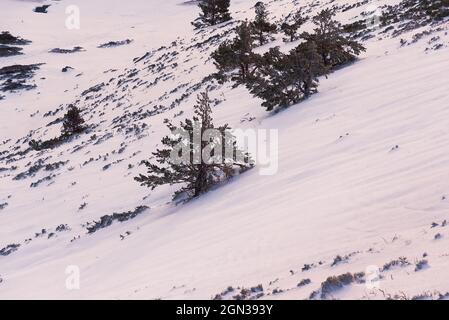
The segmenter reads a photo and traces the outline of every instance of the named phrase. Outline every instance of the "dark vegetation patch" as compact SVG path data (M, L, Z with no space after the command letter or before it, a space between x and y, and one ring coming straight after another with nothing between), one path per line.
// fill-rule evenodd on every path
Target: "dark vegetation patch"
M449 292L443 293L436 291L432 292L430 291L426 291L426 292L416 295L411 298L411 300L448 300L449 298Z
M48 13L48 8L52 5L41 5L43 6L39 6L35 8L34 9L33 11L37 13Z
M0 256L7 256L16 251L17 251L20 246L20 244L10 244L0 250Z
M4 32L0 33L0 45L26 45L30 43L32 42L28 40L26 40L17 36L14 36L7 31L2 31Z
M47 176L38 180L37 181L30 184L30 188L35 188L42 184L43 183L48 181L52 181L56 176L57 175L51 174Z
M62 135L57 137L50 139L42 141L43 140L31 140L29 143L30 148L35 151L40 151L50 149L54 149L71 140L69 136Z
M437 24L446 20L449 16L449 1L445 0L404 0L396 5L386 7L381 18L381 22L383 26L388 26L394 24L398 24L397 29L393 32L393 36L397 36L405 32L424 26Z
M14 180L23 180L30 177L34 177L37 173L43 170L50 172L54 171L66 165L69 161L61 161L49 164L45 164L43 159L40 159L37 161L25 171L21 173L14 177Z
M259 299L265 296L265 291L263 286L264 285L260 284L251 288L239 287L235 288L231 286L227 287L225 290L218 294L213 297L213 300L238 300L236 301L245 300L254 300Z
M318 296L322 299L326 299L330 297L334 293L354 283L363 283L365 275L363 272L353 274L349 273L342 274L338 276L333 276L329 277L323 282L322 282L320 290L315 291L310 295L310 299L314 299L318 297Z
M0 68L0 92L11 92L19 90L28 90L32 89L36 87L34 84L30 84L29 81L34 77L35 73L39 69L42 64L33 64L29 65L13 65Z
M14 47L2 45L0 45L0 57L6 57L18 55L24 54L22 52L23 49L19 47Z
M112 225L114 221L123 222L130 220L136 217L150 208L146 206L140 206L131 211L120 213L114 213L110 215L101 216L100 221L96 221L87 224L87 229L89 234L92 234L96 232L101 229L108 227Z
M426 259L422 259L422 260L417 261L415 265L415 272L416 272L420 271L429 267L428 261Z
M64 66L66 67L63 67L61 71L64 72L64 73L74 69L75 68L68 66Z
M80 52L85 51L83 47L77 46L73 47L75 48L69 49L55 48L50 50L49 52L51 53L68 54Z
M236 290L231 286L230 285L227 289L220 293L214 296L213 300L222 300L227 296L233 293Z
M65 143L70 141L77 135L85 132L87 128L84 124L85 122L81 115L80 111L77 107L70 104L67 112L62 120L63 124L61 131L61 135L57 137L48 140L42 141L31 140L29 143L30 148L35 151L40 151L48 149L53 149ZM62 122L58 118L55 122Z
M311 280L307 278L308 279L304 279L300 281L297 285L297 287L303 287L311 283Z
M389 271L390 269L399 267L401 268L409 266L411 264L407 259L406 257L401 257L399 258L391 261L383 265L382 271Z
M127 40L116 41L112 41L105 43L102 44L97 47L100 48L107 48L116 47L130 44L134 41L130 39L125 39Z

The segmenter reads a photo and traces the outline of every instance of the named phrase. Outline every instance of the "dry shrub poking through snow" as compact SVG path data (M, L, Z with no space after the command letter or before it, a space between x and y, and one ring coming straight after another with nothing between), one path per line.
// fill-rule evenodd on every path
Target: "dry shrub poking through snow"
M338 276L332 276L327 278L321 285L321 290L314 291L311 295L309 299L315 299L318 295L320 291L321 291L321 296L320 294L321 299L326 299L333 293L355 282L358 283L363 283L365 274L363 272L357 273L352 274L348 272L349 273L342 274Z

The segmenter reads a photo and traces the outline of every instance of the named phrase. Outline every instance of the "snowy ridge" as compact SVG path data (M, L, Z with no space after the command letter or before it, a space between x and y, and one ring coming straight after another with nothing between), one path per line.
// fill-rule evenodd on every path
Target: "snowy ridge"
M32 41L23 56L3 58L0 67L16 63L46 63L36 75L37 90L5 94L0 107L0 251L0 298L98 298L119 299L268 298L291 299L316 298L360 299L407 298L444 298L449 289L448 213L449 207L449 157L447 142L449 48L448 22L428 25L393 36L394 30L377 29L364 43L368 50L356 63L321 79L319 93L309 100L275 115L267 114L245 88L219 84L208 77L216 70L209 56L223 38L231 36L238 19L252 18L254 1L232 1L233 20L219 27L196 32L189 26L198 9L171 0L153 4L163 10L152 14L147 1L135 1L135 12L117 14L121 23L112 33L91 31L94 24L81 28L83 34L64 40L51 33L52 41L47 40L45 24L56 23L64 11L63 1L52 5L47 16L37 18L31 10L35 4L8 0L10 8L30 19L43 19L36 34L8 19L5 25L13 33ZM208 87L215 102L214 119L238 128L279 128L279 173L265 178L253 170L187 205L175 206L170 201L173 188L167 187L150 192L133 181L133 177L145 170L139 163L149 157L167 131L163 120L190 117L197 92ZM77 104L90 127L90 132L56 149L37 152L26 150L31 139L50 139L60 132L60 119L68 104ZM309 15L336 4L332 1L298 1L278 0L267 3L274 22L289 14L294 7L303 6ZM349 1L339 2L337 18L345 24L359 20L369 4L390 5L401 1ZM139 212L123 223L117 221L92 234L87 234L91 224L106 215ZM81 289L70 291L65 287L65 269L73 264L81 269ZM119 1L110 6L94 5L86 21L124 10ZM72 48L78 45L87 50L63 57L47 52L53 48ZM368 288L370 266L380 267L380 287ZM133 38L133 43L115 48L97 48L100 44ZM170 30L161 12L175 12L179 20ZM259 51L278 44L287 51L293 44L284 44L281 35ZM348 273L364 275L327 280L326 279ZM67 75L59 70L66 65L74 67ZM157 20L148 28L148 15ZM81 8L88 2L79 0Z

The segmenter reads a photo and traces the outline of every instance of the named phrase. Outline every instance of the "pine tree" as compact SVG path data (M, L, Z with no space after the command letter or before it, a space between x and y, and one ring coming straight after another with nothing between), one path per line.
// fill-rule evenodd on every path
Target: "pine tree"
M234 175L247 170L253 166L248 154L244 153L237 148L235 139L230 132L227 124L216 128L213 122L210 101L207 92L199 95L197 104L194 108L195 114L192 119L187 119L177 127L168 122L167 126L172 131L172 135L164 137L162 141L164 148L153 153L157 163L144 162L148 170L148 175L140 175L134 179L143 186L147 186L153 190L158 186L165 185L183 184L182 188L174 194L174 199L184 196L188 198L197 197L206 192L219 183L227 180ZM219 133L218 135L207 136L210 132Z
M233 75L233 78L239 82L245 82L250 77L253 72L251 66L254 64L256 55L253 51L254 44L253 43L252 32L250 24L246 21L239 25L236 30L237 36L231 41L226 41L222 43L216 51L212 53L212 57L215 61L216 66L222 74L238 69L239 73L237 76Z
M321 56L325 65L334 68L345 64L354 61L360 53L366 50L364 46L356 41L352 40L345 36L344 29L339 22L333 19L335 12L329 9L324 9L312 19L316 27L313 35L306 32L300 36L307 41L312 41L316 44L318 52Z
M72 105L70 105L68 110L66 114L64 116L63 122L62 133L63 135L68 136L75 134L82 133L85 129L84 123L85 123L84 119L81 116L80 111L76 106Z
M82 133L86 130L86 126L84 126L85 121L81 116L80 111L77 107L73 105L69 105L68 111L64 116L63 121L63 125L61 131L61 135L57 137L47 140L43 141L39 140L39 141L34 140L29 141L29 145L33 150L38 151L55 148L68 141L70 141L73 135Z
M193 24L196 27L211 26L231 20L231 16L229 11L230 5L230 0L200 0L199 5L201 12L199 18L194 21Z
M275 24L271 24L268 20L268 12L264 3L259 1L255 6L255 10L256 14L255 20L251 24L252 30L255 38L259 43L259 45L263 45L269 41L269 36L265 35L267 34L269 35L277 32L277 28Z
M288 20L281 25L281 29L288 38L288 41L292 42L299 39L298 31L301 27L302 25L308 21L308 17L303 16L303 15L300 9L293 14L286 18ZM291 18L292 22L288 22Z
M270 111L278 107L284 108L308 98L312 94L317 92L318 84L320 75L326 74L327 70L322 61L321 56L317 53L316 45L312 42L304 42L287 54L282 53L278 47L270 49L258 62L258 70L256 74L248 83L248 88L252 94L265 101L261 105Z

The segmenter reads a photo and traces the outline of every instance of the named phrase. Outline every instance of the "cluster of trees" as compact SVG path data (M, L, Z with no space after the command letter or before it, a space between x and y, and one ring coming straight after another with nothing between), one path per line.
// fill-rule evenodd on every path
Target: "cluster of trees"
M187 119L177 127L167 120L167 127L172 133L162 139L163 148L156 150L153 154L156 162L143 161L148 170L147 176L142 174L134 179L142 185L153 189L162 185L170 185L183 184L182 188L175 192L174 200L183 200L197 197L206 192L218 184L224 182L232 177L253 167L253 163L249 155L238 148L236 144L236 139L230 132L231 128L227 125L216 127L213 122L211 104L208 94L204 92L199 95L197 103L194 107L194 115L192 119Z
M230 5L230 0L199 0L199 7L201 10L199 17L192 23L195 27L199 28L207 26L213 26L228 21L232 19L231 15L229 11ZM252 40L257 41L261 46L270 40L270 34L277 33L277 25L269 22L268 17L268 12L264 3L258 1L255 5L255 19L249 24Z
M313 33L304 32L300 34L300 29L310 19L299 11L292 13L279 28L287 37L284 41L292 41L302 40L298 46L287 53L282 52L279 47L270 48L265 54L255 54L254 49L271 41L274 34L278 32L277 26L269 21L267 8L261 1L255 5L255 19L251 21L244 21L236 29L235 39L224 41L212 55L222 80L230 78L240 84L246 85L250 92L264 101L262 105L268 110L291 105L308 98L318 90L319 77L327 74L334 69L352 61L365 49L362 45L346 36L344 28L334 18L334 11L324 10L311 19L315 27ZM211 104L208 93L199 94L197 103L194 107L194 116L176 126L167 120L167 127L172 133L161 140L163 147L153 152L153 160L142 162L147 168L147 174L141 174L134 179L139 183L154 190L157 186L182 184L182 188L175 192L174 199L189 199L197 197L234 176L252 168L254 164L249 154L239 149L228 125L218 126L213 123ZM82 133L86 130L85 122L78 108L71 105L64 117L60 136L44 142L32 140L29 145L36 151L54 147L66 141L73 136ZM193 23L195 27L211 26L231 20L229 9L231 0L199 0L201 14Z
M298 103L316 93L318 86L318 76L327 74L329 69L323 64L321 57L317 50L317 45L313 42L304 42L297 47L286 54L281 52L279 47L272 48L256 61L257 71L255 74L246 84L251 93L263 100L262 106L270 111L277 107L284 107Z
M242 22L236 29L236 36L231 40L225 40L212 55L214 62L218 69L217 78L223 80L231 79L238 84L244 84L253 95L262 99L264 107L268 110L291 105L308 98L318 90L319 77L327 74L334 69L352 61L365 49L361 44L348 38L344 29L334 18L334 11L324 10L310 19L316 27L312 33L304 32L300 33L300 29L309 19L299 11L292 13L279 28L286 36L285 41L301 41L299 45L286 54L277 47L271 48L263 54L256 54L254 49L271 41L278 30L277 26L269 21L267 8L261 1L255 5L255 20ZM192 119L187 119L177 127L167 120L167 126L172 133L161 140L163 147L153 152L153 160L142 162L147 168L147 174L141 174L134 179L143 186L154 189L162 185L173 185L182 184L182 188L175 192L174 199L189 199L197 197L224 181L251 168L253 163L249 155L236 147L236 138L230 133L228 125L216 127L213 122L209 96L206 92L199 95ZM192 23L197 27L212 26L230 20L230 0L201 0L199 4L201 11L199 18ZM212 130L216 135L208 134Z
M225 80L229 78L240 84L245 84L252 94L264 100L263 106L269 111L279 107L286 107L306 99L317 92L319 77L327 74L338 67L354 61L359 54L366 49L361 44L347 36L343 26L334 19L335 12L329 9L323 10L311 19L315 27L313 33L305 32L299 33L299 28L310 18L304 17L300 12L296 12L280 27L288 37L288 41L302 40L299 45L288 53L284 53L278 48L272 48L263 55L255 54L256 41L260 44L265 43L269 34L275 30L268 27L267 15L265 5L256 6L256 20L252 22L244 21L236 30L236 37L232 40L224 41L212 55L219 72L218 77Z

